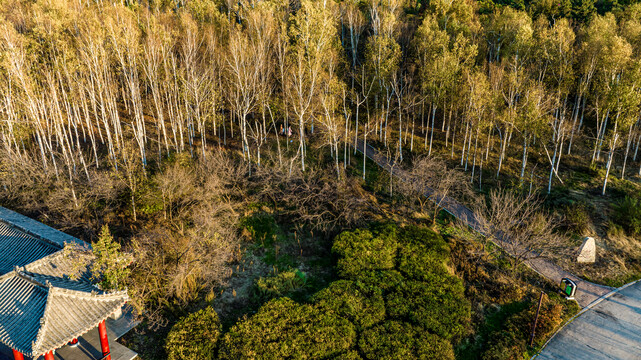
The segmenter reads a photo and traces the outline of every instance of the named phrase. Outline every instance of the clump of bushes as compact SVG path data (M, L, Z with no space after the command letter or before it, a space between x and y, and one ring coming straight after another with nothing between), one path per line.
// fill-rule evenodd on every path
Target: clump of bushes
M330 358L350 349L356 341L356 332L353 324L333 312L324 311L320 307L304 304L298 304L288 298L280 298L269 302L265 305L253 316L245 319L234 326L225 335L220 351L219 358L232 360L253 358L260 359L310 358L319 359Z
M587 231L589 231L592 225L592 221L590 216L590 212L593 211L588 205L582 202L577 202L573 204L565 206L563 210L564 216L565 214L564 224L567 229L577 234L582 235Z
M487 349L483 352L481 359L486 360L501 360L516 359L526 357L526 352L535 316L538 303L537 299L531 299L523 309L510 315L502 322L500 330L491 333L488 343ZM548 297L544 295L543 301L536 328L534 340L536 344L542 345L544 341L560 324L562 320L562 313L563 309L561 305L555 302L551 302Z
M436 233L419 228L411 227L402 231L400 235L403 246L400 247L397 259L398 269L405 276L412 279L422 281L427 281L436 275L442 279L447 272L446 263L449 258L449 248L441 236Z
M273 243L279 233L280 230L274 218L271 214L264 212L257 212L250 216L242 219L241 218L240 225L244 235L264 245L268 245Z
M218 355L220 359L241 359L245 358L268 359L296 358L301 359L326 359L333 358L349 360L371 359L454 359L452 343L463 336L470 319L470 306L465 297L462 281L448 272L449 248L441 236L426 228L410 227L382 226L369 229L343 233L336 237L332 250L338 257L338 273L341 278L312 296L307 304L300 304L286 297L271 300L260 308L257 313L238 322L222 338ZM296 285L300 275L294 269L257 282L257 289L268 296L280 296Z
M289 270L280 272L272 276L265 277L261 277L255 281L255 294L258 298L265 299L269 299L283 296L289 294L305 287L307 279L307 275L303 272L297 269L291 269Z
M409 323L400 321L389 321L365 331L359 340L359 346L367 359L399 359L454 360L454 354L452 344L436 335L426 332L422 329Z
M221 325L217 314L212 307L208 307L197 312L191 314L177 322L171 329L166 340L165 348L168 360L193 359L214 359L221 331Z
M375 287L362 286L364 285L347 280L339 280L332 283L326 288L315 294L313 298L313 302L323 309L332 311L354 323L359 330L365 329L384 320L385 316L385 303L382 294L382 290Z
M629 234L636 235L641 234L641 201L637 198L626 196L619 204L615 206L613 219L616 223L624 228Z
M360 273L365 270L385 270L394 268L398 245L396 235L396 228L389 226L383 228L378 231L364 230L358 230L351 232L342 232L336 239L332 248L332 251L339 256L337 264L338 274L344 278L357 278Z
M462 334L465 326L464 320L470 317L470 309L464 297L464 286L455 277L439 275L427 282L408 280L395 289L386 296L387 310L393 318L406 319L445 339L450 339L455 336Z

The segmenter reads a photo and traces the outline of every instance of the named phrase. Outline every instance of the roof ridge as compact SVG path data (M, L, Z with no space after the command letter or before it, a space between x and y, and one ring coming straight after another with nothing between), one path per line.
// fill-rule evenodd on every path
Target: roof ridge
M23 266L24 267L26 271L32 272L39 267L45 264L46 261L50 261L54 259L63 255L64 251L64 249L60 249L60 250L36 260Z
M35 273L18 269L16 269L10 273L12 273L40 287L47 288L49 292L49 296L53 295L55 289L55 295L70 296L78 298L102 301L109 301L124 295L128 299L127 289L123 290L105 291L98 288L94 285L95 289L90 292L61 287L53 284L48 280L44 282L38 280L30 274L40 275ZM76 281L63 277L58 277L46 275L41 275L46 278L47 277L56 278L58 281L70 283L75 283Z
M53 293L55 292L55 288L50 285L47 292L47 300L44 307L43 316L39 319L40 327L36 336L36 340L32 342L32 355L37 357L41 354L36 354L36 349L39 349L42 344L44 340L44 334L46 329L48 325L47 318L51 307L52 297Z
M113 300L113 298L120 297L124 295L128 299L127 291L123 290L111 291L107 292L99 289L89 292L78 290L63 288L57 286L53 286L56 290L56 295L77 297L78 298L94 300Z
M38 269L47 263L55 260L59 258L65 258L65 256L69 255L73 252L83 253L90 254L91 252L89 248L80 246L76 244L70 243L66 243L72 247L70 248L65 247L51 254L45 256L28 264L24 265L24 267L27 271L35 273Z
M3 223L12 225L15 228L34 237L45 241L59 248L63 248L65 242L80 244L90 247L92 246L84 241L54 228L36 220L16 212L0 206L0 219L2 219Z
M14 271L16 276L17 276L21 278L38 286L45 288L50 288L53 286L47 281L43 283L37 280L32 276L24 271L18 268Z

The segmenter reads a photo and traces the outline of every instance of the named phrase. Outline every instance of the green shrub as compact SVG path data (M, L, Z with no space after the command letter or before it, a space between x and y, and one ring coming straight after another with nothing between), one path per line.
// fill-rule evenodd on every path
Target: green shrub
M563 212L565 215L565 219L564 223L567 228L577 234L581 235L590 229L592 222L590 215L591 210L589 206L582 202L578 202L573 205L568 205L564 207Z
M398 260L398 270L409 278L417 280L425 280L434 274L447 275L446 263L449 256L449 249L446 243L439 234L424 228L410 227L400 232Z
M521 338L516 338L505 332L500 332L492 339L488 341L487 349L483 353L481 357L482 360L507 360L522 359L526 358L525 354L527 345L525 339Z
M531 330L532 322L527 323L528 317L528 308L511 315L502 323L500 329L491 333L487 342L487 347L482 356L482 360L501 360L524 359L527 349L529 331Z
M362 330L382 321L385 316L385 304L380 289L360 286L351 281L345 280L340 280L331 283L328 287L320 291L312 298L313 302L320 307L334 312L340 316L349 320L356 325L357 329Z
M353 350L346 352L339 355L334 358L334 360L362 360L362 358L358 353L357 351Z
M641 234L641 200L627 196L619 204L615 206L613 219L617 224L622 226L628 233L636 235Z
M240 224L241 229L250 236L255 241L264 244L272 244L278 236L280 230L273 216L270 214L263 212L257 212L251 216L241 219Z
M446 258L449 254L449 246L441 236L441 235L426 227L408 226L399 231L399 236L398 234L399 241L402 245L415 243L424 245L437 255Z
M449 258L449 247L440 235L424 228L410 227L398 230L394 225L344 233L336 237L332 251L339 256L337 267L339 275L345 279L335 281L311 297L311 304L297 304L287 297L273 300L262 306L257 313L239 322L224 336L219 353L220 359L281 359L285 358L308 359L323 359L336 358L348 360L357 360L364 356L369 359L454 359L453 350L449 340L461 334L470 318L470 306L464 295L464 288L460 279L449 274L446 265ZM274 276L260 279L255 283L258 296L270 297L281 296L296 289L301 283L296 271L287 271ZM359 353L355 351L357 332L361 335L359 339Z
M566 206L570 206L574 205L576 201L571 192L566 186L556 186L551 188L551 192L545 198L545 205L551 208L562 208Z
M182 319L171 328L166 340L165 348L168 360L189 359L213 359L215 354L221 332L221 325L217 314L212 307L207 307Z
M360 230L356 230L352 232L347 231L338 235L332 248L332 252L339 255L339 259L337 265L337 269L340 276L346 278L356 278L361 271L370 270L385 270L394 268L397 249L396 231L395 227L388 226L378 231Z
M256 314L237 323L224 336L219 355L221 359L233 360L250 358L259 359L282 359L286 358L307 359L329 358L350 350L355 342L356 332L353 324L333 313L312 305L300 305L288 298L280 298L269 302L261 307Z
M406 319L445 339L450 339L455 336L462 334L466 323L470 317L470 305L464 294L464 287L460 279L445 275L435 275L427 282L415 281L407 281L393 291L386 297L387 311L390 316L401 319Z
M389 321L385 323L374 327L363 332L359 340L359 346L366 358L371 360L378 359L396 359L403 360L408 359L443 360L454 359L454 355L452 347L448 341L444 340L433 334L428 333L417 327L405 322L395 321Z
M396 288L405 282L405 278L401 273L396 270L368 270L360 273L360 274L354 281L361 287L371 289L379 289L385 292Z
M306 274L297 269L280 272L273 276L261 277L255 281L254 288L256 296L262 299L269 299L286 295L303 288L306 284L307 278Z
M548 299L547 295L544 295L542 306L540 310L535 333L535 342L542 342L561 324L563 308L560 304L552 302ZM529 339L530 331L536 315L536 310L538 306L538 301L532 301L529 307L509 318L506 322L506 327L511 328L513 332L520 331L523 338Z
M535 318L538 301L531 301L526 307L519 311L512 314L503 320L500 324L501 326L489 335L486 349L482 355L482 360L499 360L518 359L523 358L526 353L533 323ZM561 323L563 308L560 304L549 300L545 295L537 323L534 341L540 346Z

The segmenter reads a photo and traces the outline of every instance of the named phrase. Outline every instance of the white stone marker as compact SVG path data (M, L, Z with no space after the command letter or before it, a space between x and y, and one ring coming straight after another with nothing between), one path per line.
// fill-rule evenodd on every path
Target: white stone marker
M586 237L584 240L582 245L579 250L579 254L577 258L577 263L594 263L596 258L596 247L594 238L590 237Z

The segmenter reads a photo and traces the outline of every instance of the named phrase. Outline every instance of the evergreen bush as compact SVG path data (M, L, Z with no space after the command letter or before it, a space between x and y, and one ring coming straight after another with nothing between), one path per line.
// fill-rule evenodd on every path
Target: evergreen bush
M251 358L256 359L283 359L287 358L306 359L318 359L331 358L351 349L356 340L356 331L354 325L330 311L326 311L316 306L304 304L298 304L287 297L273 300L262 306L256 314L237 323L224 336L219 355L220 359L234 360Z
M470 306L464 295L464 288L460 279L450 276L436 275L429 281L417 281L409 280L389 294L386 298L387 310L389 315L395 318L405 319L433 333L446 339L462 334L467 321L470 317Z
M622 226L628 233L636 235L641 234L641 201L637 198L627 196L615 207L614 220L617 224Z
M166 339L165 348L168 360L193 359L214 359L221 331L221 325L216 311L212 307L208 307L197 312L191 314L183 318L172 327Z
M446 263L448 259L449 249L446 243L439 234L424 228L411 227L400 232L399 241L403 245L399 246L398 263L398 270L409 278L417 280L425 280L435 274L442 276L447 276L447 272Z
M428 360L454 360L454 354L451 343L433 334L428 333L417 327L405 322L397 321L389 321L374 327L363 332L359 340L359 346L366 358L371 360L378 359L394 359L403 360L407 359Z
M307 279L307 275L303 272L297 269L291 269L287 271L282 271L275 275L266 277L261 277L255 281L255 285L254 287L256 296L261 299L269 299L284 296L302 288L305 287Z
M382 295L382 291L377 288L370 288L358 285L352 281L344 280L339 280L332 283L326 288L317 293L313 298L313 302L323 309L334 312L340 316L349 320L356 325L357 329L361 330L369 327L384 320L385 316L385 304Z
M351 232L344 232L337 236L331 251L340 257L337 264L338 273L341 277L351 279L357 278L362 271L369 270L385 270L394 268L398 244L396 237L396 231L394 227L388 226L379 231L373 232L369 230L358 230Z

